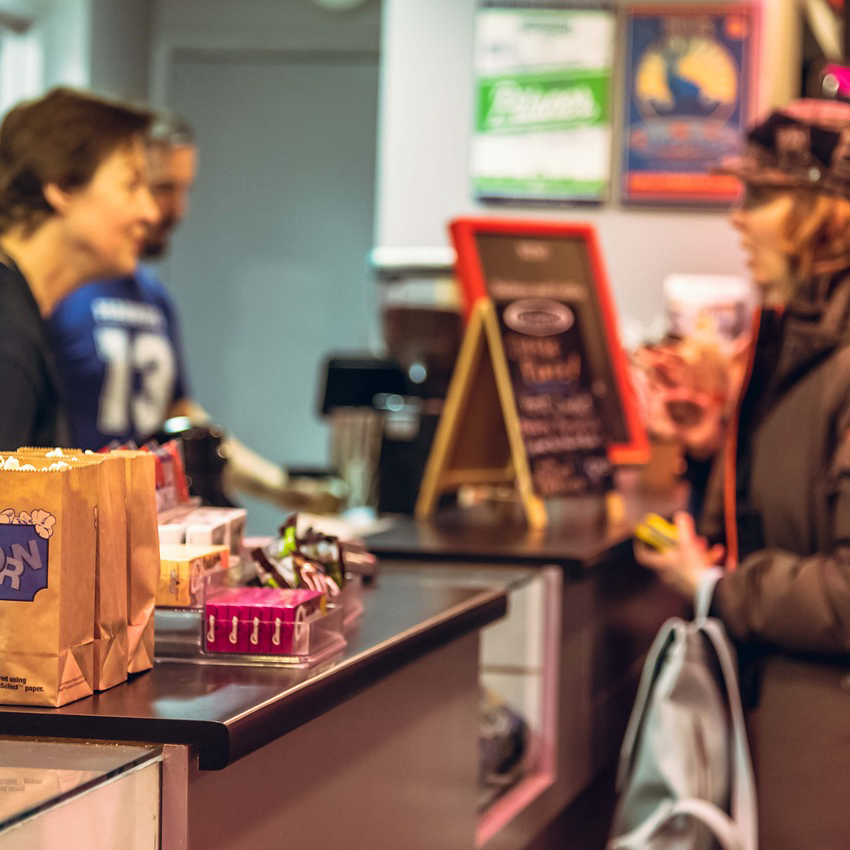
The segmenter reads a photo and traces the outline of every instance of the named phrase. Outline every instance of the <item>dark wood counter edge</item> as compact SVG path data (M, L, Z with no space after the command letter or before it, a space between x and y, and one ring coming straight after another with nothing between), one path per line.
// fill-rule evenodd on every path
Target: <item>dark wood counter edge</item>
M375 552L381 560L396 560L437 563L443 562L531 567L556 566L562 568L566 579L579 579L590 571L610 562L612 558L631 553L633 536L631 531L624 531L620 539L612 539L589 555L585 553L581 555L559 555L555 553L531 554L517 553L509 550L499 553L492 551L480 553L451 549L446 552L431 548L423 548L419 549L378 545L373 547ZM367 547L371 541L366 538Z
M667 516L687 506L687 488L683 486L670 493L654 494L640 491L638 484L639 469L617 469L618 490L623 498L623 516L616 524L608 521L600 499L581 497L552 502L549 526L536 531L529 529L518 509L506 518L500 518L493 508L482 505L465 508L445 506L424 520L405 514L386 515L374 529L363 534L367 548L381 559L501 564L520 566L560 566L566 580L580 580L588 574L624 555L630 558L634 526L649 511Z
M104 715L79 715L51 713L49 708L42 709L37 713L24 710L19 707L0 706L0 735L43 740L67 740L148 744L173 744L194 747L200 754L200 748L220 748L227 752L229 739L226 724L214 721ZM96 695L88 699L98 700Z
M219 769L348 700L378 681L416 659L504 616L507 611L507 595L503 589L485 592L469 601L448 610L344 662L288 692L257 707L250 712L228 722L230 751L227 761L220 760L220 753L199 751L199 766L203 769ZM269 725L274 727L274 735L268 736Z
M95 713L86 715L21 711L0 711L0 734L36 738L118 741L189 745L197 752L199 769L219 770L339 705L410 662L456 639L481 628L505 615L508 606L505 589L497 588L480 594L339 664L227 721L220 721L96 715L97 695L91 697Z

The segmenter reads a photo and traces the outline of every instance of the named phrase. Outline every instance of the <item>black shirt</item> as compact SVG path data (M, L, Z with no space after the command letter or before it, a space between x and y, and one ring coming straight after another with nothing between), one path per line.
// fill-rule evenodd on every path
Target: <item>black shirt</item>
M70 431L58 388L56 365L46 334L45 325L34 297L25 279L13 262L5 258L0 263L0 452L11 451L22 445L53 447L69 445Z

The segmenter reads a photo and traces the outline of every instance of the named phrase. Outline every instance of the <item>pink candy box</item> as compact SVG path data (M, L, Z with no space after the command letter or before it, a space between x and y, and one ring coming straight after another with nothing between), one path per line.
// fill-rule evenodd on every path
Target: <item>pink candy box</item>
M249 588L243 587L217 591L206 599L204 622L204 647L206 651L267 655L299 655L309 653L309 621L324 610L324 594L317 591L267 588Z

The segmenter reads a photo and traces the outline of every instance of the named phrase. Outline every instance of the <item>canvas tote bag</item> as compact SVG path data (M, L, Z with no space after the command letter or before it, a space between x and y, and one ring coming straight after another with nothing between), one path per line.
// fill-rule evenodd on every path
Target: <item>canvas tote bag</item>
M648 654L621 752L617 781L619 798L606 850L757 850L757 812L754 779L737 679L737 665L734 650L721 622L708 616L711 594L721 571L717 570L701 587L693 622L672 618L663 625Z

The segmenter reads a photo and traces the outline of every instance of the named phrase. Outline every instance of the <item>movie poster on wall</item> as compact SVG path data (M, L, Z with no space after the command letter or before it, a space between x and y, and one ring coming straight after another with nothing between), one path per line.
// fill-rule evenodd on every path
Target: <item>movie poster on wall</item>
M756 32L755 8L743 5L728 6L691 4L687 6L632 7L627 10L626 112L623 133L624 156L621 183L623 201L628 203L699 204L727 204L738 196L738 182L733 177L711 173L723 158L738 151L751 111Z
M474 125L471 146L471 177L474 196L479 200L545 202L599 201L608 197L611 171L611 84L615 39L615 18L612 10L567 8L547 2L511 2L507 0L482 0L476 11L474 63L475 92Z

